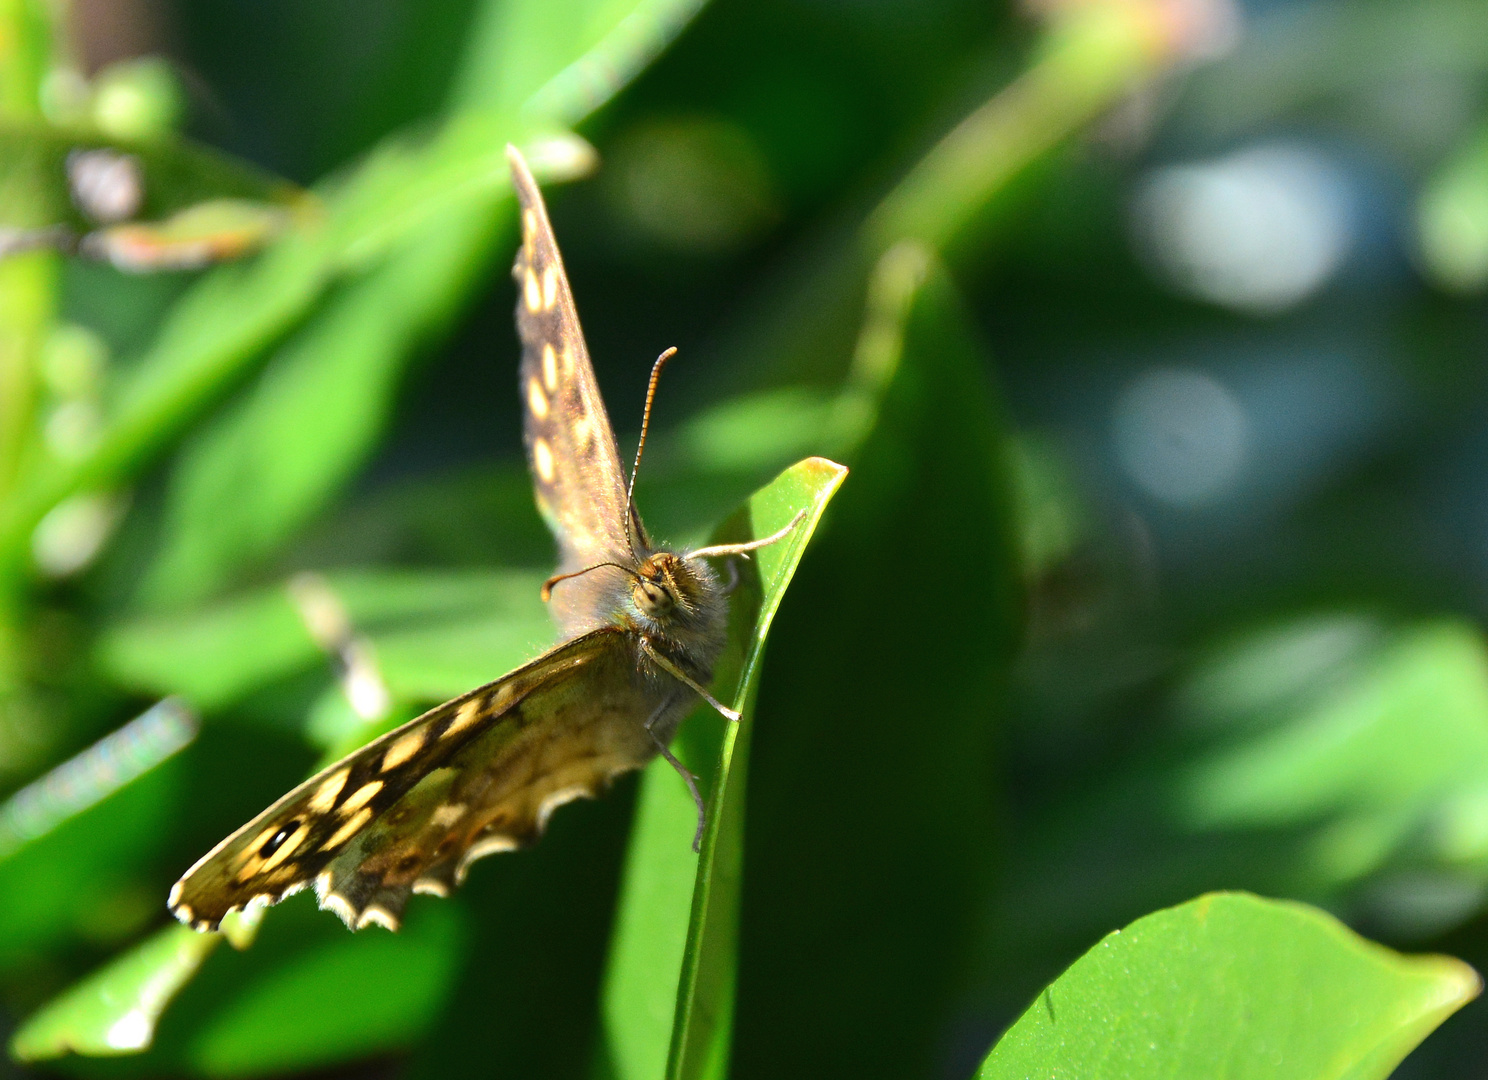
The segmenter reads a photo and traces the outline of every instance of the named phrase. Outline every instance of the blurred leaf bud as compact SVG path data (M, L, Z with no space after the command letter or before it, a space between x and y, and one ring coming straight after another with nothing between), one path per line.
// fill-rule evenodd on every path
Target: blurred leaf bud
M140 58L117 63L104 68L94 80L93 121L104 134L119 139L153 140L168 135L178 127L184 110L184 100L178 79L168 63L160 58Z

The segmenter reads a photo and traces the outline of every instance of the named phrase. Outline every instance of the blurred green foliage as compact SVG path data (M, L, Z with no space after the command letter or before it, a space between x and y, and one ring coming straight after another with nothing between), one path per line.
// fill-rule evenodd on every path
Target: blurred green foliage
M0 1015L17 1072L245 1077L344 1067L349 1075L651 1077L1289 1075L1474 1075L1488 1051L1477 991L1488 952L1488 591L1483 290L1488 280L1488 10L1475 0L1050 0L1036 4L557 0L122 3L0 0L0 369ZM717 687L747 713L737 729L701 712L684 725L677 752L711 784L709 836L694 856L686 791L660 766L560 815L536 849L482 862L452 900L417 899L400 934L348 933L304 898L206 937L168 922L163 897L182 869L314 767L419 710L496 676L552 643L537 591L553 560L521 460L508 263L515 240L503 149L519 143L550 190L554 221L623 452L634 439L649 358L676 344L636 496L654 532L676 543L764 534L809 507L808 528L752 565L733 604L731 653ZM367 723L309 625L307 587L342 609L387 701ZM76 188L78 150L132 163L142 187L122 221L105 220Z

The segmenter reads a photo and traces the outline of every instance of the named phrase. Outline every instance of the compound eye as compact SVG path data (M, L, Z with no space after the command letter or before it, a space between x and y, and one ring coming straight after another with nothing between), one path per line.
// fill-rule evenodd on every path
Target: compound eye
M669 609L673 603L670 592L663 586L650 580L642 579L637 582L635 593L635 599L638 606L648 614L655 614Z

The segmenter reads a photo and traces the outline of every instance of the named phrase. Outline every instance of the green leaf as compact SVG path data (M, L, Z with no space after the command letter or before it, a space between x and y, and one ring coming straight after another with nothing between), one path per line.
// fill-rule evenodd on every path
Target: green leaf
M154 344L118 389L99 446L81 461L39 469L0 514L0 560L19 560L35 524L63 498L83 488L112 486L125 480L224 394L280 338L296 326L326 290L347 271L370 269L441 214L493 214L508 193L505 143L530 140L534 123L505 112L455 113L428 141L389 140L348 175L322 185L324 213L307 213L260 258L247 265L219 268L191 289L173 309ZM609 0L592 14L593 62L574 67L585 55L554 54L553 61L585 73L578 88L557 94L566 121L576 121L603 102L669 39L684 18L666 4ZM422 308L411 298L399 317L394 361L405 360L409 342L457 307L463 288L451 283L426 295ZM376 415L327 426L343 435L327 448L328 475L310 486L329 491L365 450L370 430L380 430ZM529 155L538 174L561 178L584 171L591 163L581 141L549 134ZM454 268L481 265L490 252L495 230L475 228L458 235L464 250L445 253ZM377 413L382 397L374 391L355 397ZM502 37L502 48L523 55L522 39ZM385 371L389 352L368 344ZM290 518L305 514L304 505L295 505ZM497 21L502 34L518 30ZM451 222L447 242L459 232ZM544 83L560 70L543 72Z
M429 904L415 914L400 934L349 935L337 924L309 935L314 943L278 964L256 965L252 954L223 954L219 978L233 981L232 991L186 1039L186 1057L199 1073L220 1078L300 1071L410 1046L434 1022L442 1007L458 965L465 930L458 907ZM325 914L313 909L307 898L299 901L303 916L326 924ZM265 937L279 930L272 920L264 928Z
M1018 641L1021 585L1000 411L987 375L987 360L951 283L923 247L905 244L886 253L875 272L871 306L858 347L842 429L859 433L846 458L854 478L834 503L831 527L812 548L794 584L794 599L776 623L769 676L760 692L761 727L754 745L746 860L749 870L734 1068L740 1075L893 1077L932 1074L946 1036L945 1025L972 967L974 947L989 899L988 851L996 849L996 743L1008 697L1005 688Z
M489 208L444 215L403 251L332 293L329 302L277 349L251 388L183 450L167 496L162 551L149 572L145 600L156 605L178 605L207 596L268 558L344 487L371 454L388 421L403 374L421 341L452 318L455 308L483 267L498 222Z
M691 803L669 768L653 766L645 776L605 998L607 1067L619 1077L655 1076L665 1063L674 1077L718 1075L728 1061L733 1013L739 866L742 860L742 815L739 802L725 799L710 829L717 828L718 860L710 866L708 848L695 887L694 860L683 841L694 821ZM658 494L689 471L717 482L719 467L702 448L763 408L784 405L786 429L721 463L725 471L755 468L810 427L814 441L856 454L874 439L882 407L899 408L905 380L921 360L919 352L903 359L907 319L913 313L922 333L944 317L944 310L914 311L914 302L925 280L927 264L923 249L900 247L885 256L875 276L862 341L852 373L841 391L829 397L802 393L763 395L720 408L685 431L672 449L677 457L664 481L653 481ZM972 357L958 341L946 388L960 407L948 415L970 415L973 439L985 435L985 395L964 366ZM719 750L696 744L711 722L706 717L683 728L683 759L704 776ZM726 791L742 790L749 726L741 728ZM680 914L691 900L695 905L680 989L673 998L678 960L684 949ZM993 446L980 443L981 461L970 469L994 467ZM960 510L985 508L964 499L950 504ZM811 667L821 648L819 643L806 650ZM789 668L795 658L782 656L780 662ZM686 500L669 492L672 503Z
M184 715L175 701L162 704L78 754L0 805L0 907L7 915L0 923L0 967L9 967L43 949L83 942L112 946L135 935L160 910L146 865L163 849L185 798L186 778L182 760L169 760L192 739L196 721Z
M114 628L103 636L98 653L99 666L120 686L153 693L177 693L205 711L215 711L263 683L309 666L317 655L316 645L283 588L236 599L190 615L142 620Z
M978 1073L980 1080L1041 1076L1107 1080L1161 1076L1222 1076L1236 1080L1382 1080L1427 1034L1481 990L1481 980L1469 966L1448 957L1405 957L1358 937L1331 916L1303 905L1265 900L1247 894L1219 893L1150 915L1106 937L1051 984L993 1049Z
M707 0L501 0L485 3L473 32L464 70L456 85L452 103L460 107L489 110L511 116L522 110L534 123L572 126L627 83L676 36Z
M800 523L784 540L756 553L731 601L730 650L715 685L734 687L727 699L744 717L717 736L717 715L696 715L684 730L685 759L709 782L708 821L700 856L690 850L697 814L685 787L668 764L660 759L645 772L627 863L603 998L605 1050L609 1067L617 1078L722 1076L726 1073L734 1003L748 749L766 638L775 615L819 519L848 470L824 459L814 457L792 467L758 493L715 534L714 542L735 543L771 534L802 513Z
M1488 773L1488 653L1481 632L1469 623L1441 622L1407 629L1368 659L1356 676L1283 713L1281 720L1241 739L1229 742L1182 771L1174 784L1176 818L1188 829L1275 827L1315 822L1337 813L1398 815L1409 821L1427 807L1463 787L1481 788Z
M222 940L221 935L200 935L182 925L166 926L141 945L119 956L31 1016L13 1036L10 1048L15 1059L27 1062L57 1058L69 1053L96 1056L135 1053L151 1044L160 1014Z
M386 425L399 380L421 342L449 323L487 265L502 231L505 197L430 218L404 248L329 299L329 303L276 351L256 385L184 454L169 497L164 552L151 571L148 600L173 605L206 596L274 552L340 490L369 456ZM501 81L501 91L467 89L455 97L458 105L509 118L532 91L568 67L603 72L602 86L571 71L558 94L564 121L576 120L606 99L667 41L700 4L627 0L562 4L546 2L488 5L464 68L471 79L490 76ZM450 174L471 170L459 148L476 161L521 131L509 121L468 116L451 124L444 141ZM396 212L381 200L372 200L361 231L374 236ZM407 203L409 195L391 188L399 173L392 161L389 201ZM402 180L416 190L429 180Z
M351 500L295 542L294 555L298 564L315 566L397 564L483 567L498 552L505 565L527 567L545 577L552 569L553 540L535 508L530 473L522 460L509 460L496 465L470 466L391 481L360 497ZM739 501L735 499L714 513L713 520Z
M444 700L515 666L552 637L551 622L539 599L540 573L496 571L354 571L327 574L328 585L345 606L352 628L372 641L383 676L394 696L411 703ZM250 593L188 615L154 617L116 627L104 637L99 652L101 664L122 685L155 693L178 693L206 711L218 710L268 683L325 663L286 587L276 587Z
M1395 628L1356 614L1313 614L1276 622L1215 644L1179 684L1170 709L1175 724L1139 755L1102 762L1101 775L1077 800L1067 799L1024 826L1029 838L1009 874L1018 907L1045 913L1031 926L992 927L996 951L1015 970L1066 951L1104 926L1226 882L1321 903L1399 935L1415 938L1459 925L1478 911L1488 870L1488 648L1476 626L1448 619ZM1079 875L1088 887L1071 894L1070 875Z
M348 934L305 897L280 910L265 925L253 949L216 951L223 934L199 934L180 926L167 927L78 984L27 1020L12 1041L12 1054L24 1061L45 1060L71 1053L92 1056L148 1052L133 1062L119 1063L122 1075L188 1074L233 1077L305 1070L365 1055L398 1050L414 1043L438 1016L453 981L467 932L461 908L450 904L419 905L399 934ZM166 1007L190 983L192 988L166 1016Z

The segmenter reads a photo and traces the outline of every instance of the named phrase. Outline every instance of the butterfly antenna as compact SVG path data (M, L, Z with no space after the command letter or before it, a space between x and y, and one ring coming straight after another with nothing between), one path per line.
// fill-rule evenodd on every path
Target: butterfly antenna
M631 546L632 557L636 557L632 532L632 519L634 515L633 490L647 436L651 412L655 394L661 372L666 363L677 351L677 347L671 347L660 354L654 364L650 375L643 413L642 426L634 462L627 489L627 538Z
M553 586L562 581L581 576L601 567L614 567L620 569L632 577L637 576L634 570L621 564L612 562L599 562L577 571L558 574L551 577L544 582L540 592L541 600L546 603L550 600Z

